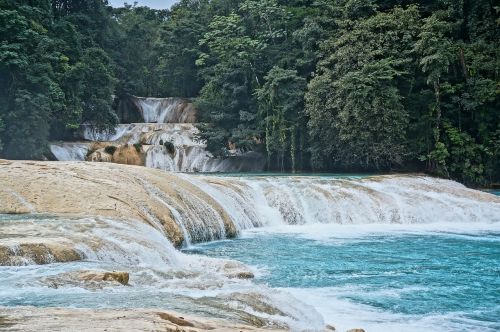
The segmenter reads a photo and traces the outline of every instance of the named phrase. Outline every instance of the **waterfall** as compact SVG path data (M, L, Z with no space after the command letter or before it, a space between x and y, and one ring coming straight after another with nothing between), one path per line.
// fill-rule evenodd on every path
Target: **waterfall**
M89 149L89 143L68 143L54 143L50 145L50 149L52 153L56 158L57 160L62 161L84 161L86 157L87 153Z
M321 330L324 325L321 317L315 310L289 295L243 278L260 272L236 262L183 254L171 244L178 239L186 245L224 239L247 229L267 227L301 228L288 225L305 225L308 230L319 224L365 225L418 224L432 229L431 224L441 223L440 230L448 230L457 224L498 229L500 221L500 197L467 188L456 182L422 176L401 175L362 177L292 176L226 176L168 173L146 168L101 164L30 162L15 161L0 168L0 235L0 265L4 265L0 274L0 294L11 303L19 303L20 299L32 299L34 286L43 296L38 296L41 306L50 303L62 303L66 307L91 304L97 307L103 303L120 306L122 302L135 304L139 307L149 307L151 303L165 306L165 299L170 299L184 311L191 310L238 320L247 316L248 321L297 330ZM97 271L125 271L130 273L131 287L119 288L104 284L102 292L75 292L75 287L87 287L78 276L90 269ZM320 230L334 236L332 228L321 225ZM25 214L4 214L18 210ZM29 265L21 269L7 266ZM24 209L11 209L16 204ZM290 250L290 255L301 254Z
M284 225L327 224L419 224L447 222L452 223L500 222L500 199L492 195L469 189L457 182L420 176L389 176L358 178L335 178L286 176L280 177L222 177L181 175L186 180L197 186L216 200L231 217L233 222L238 230L260 226Z
M205 142L199 138L200 132L195 125L196 119L196 112L191 103L182 98L148 98L134 97L132 100L143 117L144 123L119 124L112 130L99 130L91 125L82 125L79 132L81 138L90 142L105 142L115 146L124 146L138 144L142 146L144 166L174 172L237 172L248 171L255 172L262 171L265 166L265 159L261 154L253 152L245 153L237 152L225 158L216 158L207 150ZM104 158L105 154L102 150L98 156L89 156L92 143L53 143L50 148L57 160L66 161L81 161L85 160L100 161L112 161L111 156ZM101 144L98 148L104 148Z
M191 103L181 98L144 98L136 97L134 101L140 112L143 118L145 123L195 123L196 113Z

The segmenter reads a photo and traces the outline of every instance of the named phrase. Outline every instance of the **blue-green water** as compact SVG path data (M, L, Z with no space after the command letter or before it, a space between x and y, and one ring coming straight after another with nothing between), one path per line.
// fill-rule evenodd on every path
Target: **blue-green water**
M262 231L247 233L240 239L204 244L188 250L210 256L236 259L259 269L256 282L278 288L285 288L301 300L316 307L323 315L326 321L342 328L350 328L354 322L370 331L500 331L500 233L492 232L475 234L399 232L342 237L324 236L329 230L325 229L325 233L301 234L274 233Z

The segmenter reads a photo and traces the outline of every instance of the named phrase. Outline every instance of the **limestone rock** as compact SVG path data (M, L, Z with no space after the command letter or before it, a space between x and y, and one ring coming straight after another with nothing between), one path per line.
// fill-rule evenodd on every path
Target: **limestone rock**
M99 216L146 223L156 228L160 227L172 243L179 248L184 242L183 232L166 204L175 206L180 210L191 209L193 203L186 200L187 198L205 204L202 210L212 214L200 216L200 223L210 220L217 226L224 225L223 232L226 238L236 235L236 228L228 214L215 199L188 181L174 174L148 168L133 166L104 163L70 162L36 162L14 161L0 167L0 213L28 213L35 211L57 215L82 215ZM200 234L190 234L192 242L205 241L210 227L200 228ZM133 145L126 150L137 157L138 153ZM127 162L127 154L124 152L123 159ZM116 151L114 155L119 156L120 152ZM79 190L69 190L76 187Z
M129 272L119 272L115 271L111 272L95 271L76 271L72 272L64 273L42 279L41 282L53 288L58 288L64 286L75 286L95 290L115 284L128 285L129 279Z
M136 331L140 332L155 331L200 332L204 331L231 332L240 331L253 332L283 332L284 329L277 329L267 326L261 328L247 324L231 322L223 319L200 317L172 312L154 311L143 309L86 309L52 308L17 307L15 308L2 308L2 316L0 316L0 330L5 331L46 332L52 332L55 328L59 331L76 331L81 332L108 331Z
M161 312L157 314L159 315L158 316L164 320L170 321L170 322L175 324L179 326L189 327L193 327L196 326L192 323L186 320L182 317L177 317L171 314L165 312Z
M346 332L365 332L365 331L364 329L356 328L354 329L349 330Z
M49 242L43 243L24 243L20 242L15 246L0 245L0 266L15 266L31 264L48 264L56 262L67 262L82 260L81 254L74 248L69 245L62 243L53 243Z
M86 159L87 161L98 162L112 162L113 158L113 156L105 152L104 148L102 148L94 151L88 155Z
M129 273L125 272L108 272L104 273L102 280L107 281L115 281L123 285L128 285L129 279Z

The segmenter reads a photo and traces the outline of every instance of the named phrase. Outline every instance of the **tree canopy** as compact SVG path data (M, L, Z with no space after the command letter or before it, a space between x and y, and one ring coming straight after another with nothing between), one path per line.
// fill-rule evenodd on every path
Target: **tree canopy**
M223 157L234 151L258 151L267 155L268 169L281 171L388 170L424 171L456 179L470 185L482 185L500 180L500 82L499 7L493 0L367 0L181 0L169 10L156 10L135 5L113 8L103 0L0 0L0 155L9 158L43 159L50 139L70 139L75 129L85 122L110 131L118 121L113 101L131 95L163 97L170 96L192 98L198 110L202 136L213 153Z

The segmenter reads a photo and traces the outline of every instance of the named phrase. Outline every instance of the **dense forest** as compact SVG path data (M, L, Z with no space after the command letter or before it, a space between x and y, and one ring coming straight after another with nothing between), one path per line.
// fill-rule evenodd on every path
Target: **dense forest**
M500 180L500 30L499 7L491 0L183 0L169 10L155 10L135 5L113 8L102 0L0 0L0 156L13 159L43 159L50 140L71 138L73 131L84 122L110 131L118 121L115 109L118 100L129 95L165 97L170 96L192 98L199 112L202 134L212 153L225 156L230 146L245 151L259 151L267 155L269 169L282 171L397 170L423 171L455 179L470 185L483 185Z

